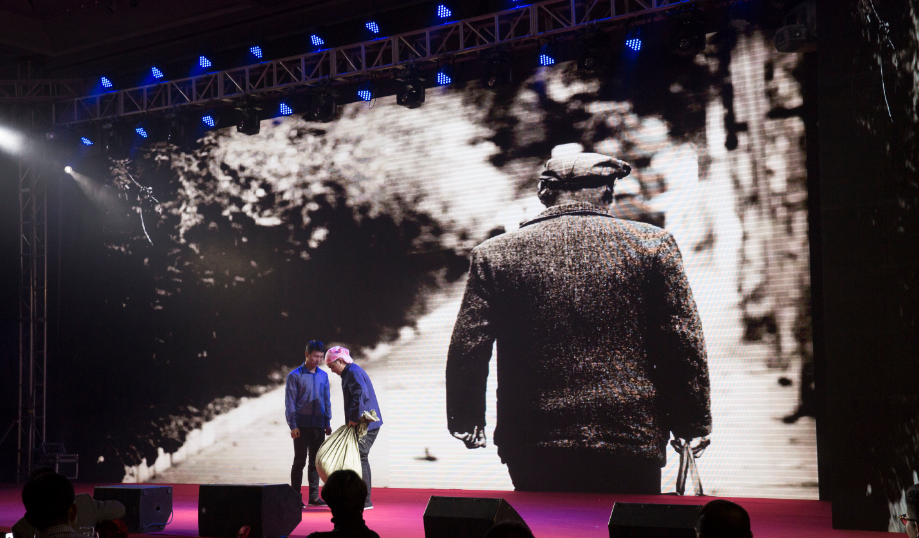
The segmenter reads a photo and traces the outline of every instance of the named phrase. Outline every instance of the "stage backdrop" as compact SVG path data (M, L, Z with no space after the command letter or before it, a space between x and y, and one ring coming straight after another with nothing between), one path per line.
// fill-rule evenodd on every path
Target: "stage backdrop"
M701 318L711 379L712 445L698 462L708 495L817 498L817 475L813 391L804 137L799 56L775 53L772 29L739 25L709 36L706 52L693 58L675 56L653 43L631 60L617 59L613 75L583 76L572 63L515 72L514 84L498 94L484 90L475 79L429 90L423 107L407 110L388 97L345 105L337 121L313 124L295 116L262 121L260 135L248 136L226 129L208 132L194 150L162 146L138 148L130 160L83 166L65 199L61 314L61 374L74 382L54 393L56 412L67 416L57 430L81 455L84 479L181 482L287 482L293 451L283 409L283 377L302 362L304 344L312 338L346 346L374 380L385 423L370 455L375 487L513 489L494 446L496 361L492 358L487 390L487 448L471 451L447 432L444 373L447 351L465 285L471 249L487 239L512 230L544 209L535 195L538 176L553 152L593 151L632 162L632 174L617 184L615 214L664 226L676 239ZM340 379L332 373L333 428L343 423ZM662 490L673 491L678 458L670 448Z

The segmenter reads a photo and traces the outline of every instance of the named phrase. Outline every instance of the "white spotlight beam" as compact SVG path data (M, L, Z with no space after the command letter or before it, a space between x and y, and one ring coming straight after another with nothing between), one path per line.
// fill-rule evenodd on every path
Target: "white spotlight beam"
M630 18L687 7L686 0L590 0L584 3L571 0L546 0L525 6L379 39L173 81L61 101L54 105L54 123L60 125L80 123L103 119L137 115L187 106L212 104L221 100L233 100L249 94L270 95L325 81L341 82L364 77L371 73L382 74L399 69L412 62L434 62L443 57L461 58L496 46L519 47L532 45L542 37L572 34L594 25L613 25ZM722 0L718 5L727 5L743 0Z
M17 132L11 129L1 126L0 127L0 149L14 154L18 154L22 147L23 143L23 137Z

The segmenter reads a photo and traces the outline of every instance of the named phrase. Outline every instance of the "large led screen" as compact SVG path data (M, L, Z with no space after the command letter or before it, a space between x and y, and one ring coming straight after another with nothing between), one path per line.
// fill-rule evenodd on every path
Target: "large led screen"
M615 74L585 75L573 62L516 71L510 85L495 93L472 79L427 89L426 101L417 109L399 106L394 95L342 105L336 121L315 124L295 115L263 120L256 136L221 128L207 132L193 150L161 144L136 149L133 157L74 174L82 190L65 214L68 229L61 338L82 395L67 404L75 437L88 474L99 479L183 483L288 482L293 450L284 410L284 376L302 363L307 340L345 346L374 382L384 422L370 456L374 487L510 490L515 487L496 447L515 432L573 458L599 446L663 460L661 490L674 491L680 458L667 441L672 431L711 421L711 444L696 462L706 495L817 498L804 132L799 55L776 53L769 32L748 26L712 35L704 52L692 58L650 48L616 63ZM595 218L619 235L567 241L563 232L541 248L513 246L521 235L556 225L537 192L547 161L569 159L579 153L595 153L630 163L631 170L603 200L612 204L571 214L570 219ZM470 449L448 429L447 361L469 361L476 345L478 373L451 381L451 399L481 410L485 447ZM471 322L476 281L498 270L475 264L487 249L517 297L488 292L489 312ZM330 371L333 429L344 423L340 379ZM462 331L478 323L500 328L485 336ZM551 293L527 287L550 277L558 279ZM653 347L657 363L641 363ZM669 324L670 337L651 329ZM79 374L90 363L95 375Z

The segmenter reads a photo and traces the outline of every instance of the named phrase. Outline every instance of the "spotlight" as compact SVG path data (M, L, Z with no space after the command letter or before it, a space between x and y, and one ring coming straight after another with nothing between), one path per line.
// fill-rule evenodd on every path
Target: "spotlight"
M202 68L208 68L212 67L212 62L205 56L201 55L200 57L199 55L199 66Z
M369 21L365 23L365 27L372 33L376 35L377 34L379 33L380 29L378 24L374 21Z
M86 146L90 146L94 145L92 141L88 138L84 136L82 137L81 138L81 143Z
M327 87L317 91L310 96L309 103L307 110L303 117L308 121L330 122L337 116L337 102L336 95Z
M556 47L554 43L547 43L542 45L539 51L539 66L550 66L556 64Z
M626 36L625 45L628 49L634 53L636 53L640 51L642 47L642 29L639 27L631 29Z
M184 146L188 141L188 136L187 121L182 117L174 113L171 113L166 115L167 124L166 141L170 144L178 146Z
M138 125L139 126L135 127L135 132L141 137L145 139L149 138L149 134L146 130L145 127Z
M243 133L247 135L255 135L260 133L260 122L258 109L250 104L244 103L236 109L239 110L239 114L237 124L237 132Z
M73 170L74 169L70 166L68 165L64 167L64 172L67 174L72 174Z
M512 83L513 78L510 59L505 51L498 49L488 53L483 56L485 63L485 71L482 84L485 88L493 91L497 91L506 86Z
M437 84L442 86L451 84L452 82L454 67L450 64L446 64L440 68L440 69L437 73L436 78Z
M210 128L211 128L215 127L216 123L216 122L215 118L211 115L206 115L201 118L201 119L204 124Z
M313 33L310 37L312 45L316 47L322 46L326 44L325 43L323 39L317 35Z
M112 122L105 122L100 127L98 138L100 145L105 153L115 158L122 158L127 156L131 145L131 141L136 135L132 132L130 125L119 125Z
M258 46L252 46L249 50L251 55L258 59L262 59L263 55L262 49Z
M397 94L397 104L409 108L416 108L421 106L425 100L425 90L422 79L418 76L416 71L412 67L399 81L401 86Z
M441 19L446 19L452 17L452 11L444 5L440 4L437 8L437 16Z
M606 68L609 58L610 41L609 36L604 32L596 29L587 32L578 40L582 43L578 61L578 69L589 74L595 74L600 73Z
M0 148L1 148L12 153L18 152L22 145L22 137L16 132L0 126Z
M293 114L293 110L289 105L285 103L281 103L279 109L279 111L280 115L285 116Z
M705 33L703 21L695 12L691 11L682 14L678 14L668 33L670 36L672 50L678 55L686 57L693 57L705 49Z
M156 67L152 67L151 72L152 76L156 79L160 79L164 77L164 75L162 71Z
M103 88L112 88L113 84L110 79L104 76L100 79L101 84Z
M375 87L372 81L365 81L359 85L357 90L357 94L360 99L364 101L369 101L373 100Z

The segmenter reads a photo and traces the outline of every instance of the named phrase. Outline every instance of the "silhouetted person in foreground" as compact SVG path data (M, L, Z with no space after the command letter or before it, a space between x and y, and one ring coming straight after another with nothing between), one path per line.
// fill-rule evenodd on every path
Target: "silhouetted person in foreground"
M363 519L364 506L367 493L367 487L363 480L353 470L340 470L331 474L321 491L321 496L331 509L334 531L312 533L306 538L379 538L378 534L367 527Z
M919 485L914 485L907 489L905 497L907 513L899 517L900 521L906 528L907 535L911 538L915 538L919 537Z
M526 527L518 523L499 523L487 531L484 538L534 538L533 533Z
M697 528L699 538L753 538L749 515L743 507L730 501L718 499L707 503L699 513Z
M77 519L77 506L74 501L75 495L73 486L67 478L55 473L45 473L26 483L22 492L22 500L26 509L25 520L39 531L41 538L84 538L71 527Z
M100 523L107 522L120 518L125 515L125 507L121 502L112 500L108 501L95 500L88 494L75 494L74 501L77 507L76 521L72 524L74 528L97 527ZM15 538L32 538L39 535L38 530L23 517L13 525L12 531ZM28 481L34 480L41 476L48 474L55 474L54 469L48 466L39 466L30 472Z

